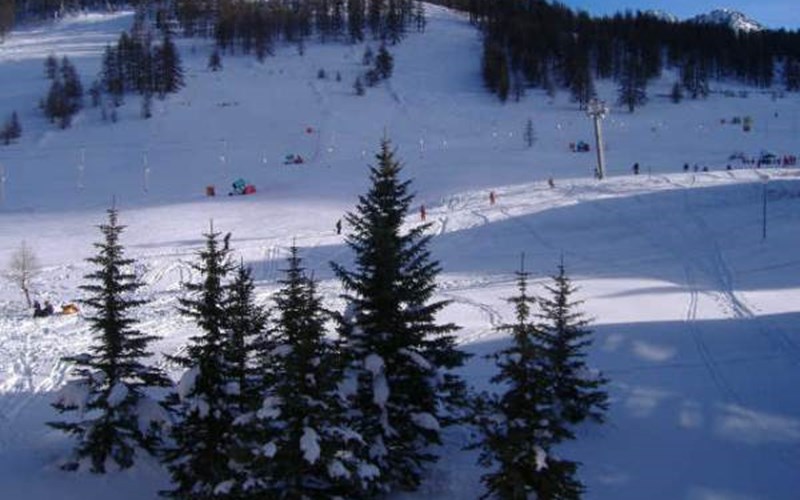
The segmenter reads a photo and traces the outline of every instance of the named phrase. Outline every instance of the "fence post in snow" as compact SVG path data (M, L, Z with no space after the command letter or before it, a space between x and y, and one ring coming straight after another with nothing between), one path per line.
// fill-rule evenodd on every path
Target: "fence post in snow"
M7 181L5 170L5 166L0 162L0 206L4 205L5 199L5 193L6 179Z
M149 181L150 169L148 159L148 155L146 151L143 156L143 184L144 192L147 193L149 192Z
M80 153L80 161L77 170L78 170L77 187L81 191L84 187L84 182L85 160L85 148L81 148Z

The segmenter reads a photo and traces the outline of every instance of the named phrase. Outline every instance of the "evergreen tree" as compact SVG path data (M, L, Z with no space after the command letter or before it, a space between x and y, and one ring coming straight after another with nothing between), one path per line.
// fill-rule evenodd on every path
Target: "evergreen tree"
M102 69L102 83L106 91L111 96L113 106L118 108L122 103L125 89L124 84L124 80L121 66L119 62L118 51L107 45L103 56Z
M142 98L141 107L141 114L142 118L147 119L152 118L152 93L148 91L143 94Z
M22 130L16 111L14 111L10 117L5 123L0 131L0 137L5 145L9 145L13 141L21 136Z
M54 54L49 54L45 61L45 74L46 78L50 80L54 80L58 73L58 60Z
M586 350L591 344L591 331L587 329L588 322L580 312L575 309L583 302L573 300L572 296L577 289L567 275L563 263L558 266L558 274L552 277L552 285L546 286L549 297L540 298L540 323L542 349L548 360L548 373L555 396L560 406L560 418L571 424L576 424L588 419L600 422L604 421L604 413L608 405L608 396L602 387L608 382L602 375L593 373L585 362Z
M393 65L394 67L393 57L389 52L384 44L382 44L375 59L375 70L381 79L386 79L390 78L393 72Z
M264 391L261 403L255 414L239 421L239 427L255 438L251 444L242 448L251 450L244 465L248 478L243 491L254 498L358 498L378 475L377 468L365 460L366 448L361 437L345 421L347 409L338 392L341 375L340 357L335 345L325 337L325 324L330 315L323 309L314 281L305 276L296 247L292 247L281 289L276 296L277 317L273 340L277 345L269 359L269 366L272 376Z
M228 338L225 347L225 352L230 378L235 384L237 389L233 395L236 413L240 415L254 411L260 402L262 389L260 370L254 368L259 353L269 348L263 345L270 333L266 331L268 315L265 310L255 303L254 284L250 268L241 263L236 269L234 278L230 286L225 303L226 327Z
M334 262L333 269L344 285L348 312L341 320L340 332L349 376L356 386L352 397L357 427L370 447L370 456L380 468L380 490L396 487L413 490L419 485L425 466L437 459L428 446L441 442L441 428L451 423L448 408L449 402L458 405L465 389L462 381L447 371L462 365L466 355L457 349L452 334L455 324L436 324L436 315L448 302L431 300L436 290L435 277L441 271L438 262L432 260L428 248L430 236L425 234L428 225L419 226L402 235L401 228L414 196L408 192L410 182L399 179L401 167L395 159L388 140L384 140L377 156L378 166L370 168L372 185L367 194L361 197L355 211L345 217L354 232L347 237L347 243L355 255L355 270L348 270Z
M800 91L800 58L790 58L785 62L784 71L784 83L786 91L791 92L795 92Z
M590 101L596 94L593 79L587 62L581 59L578 63L572 76L569 82L569 88L572 101L579 104L580 109L585 109Z
M369 66L373 64L374 59L374 55L372 50L370 46L366 46L365 50L362 57L362 64L365 66Z
M632 48L626 59L619 83L618 92L618 103L628 108L629 112L633 112L637 106L645 104L647 100L646 88L647 80L643 72L643 67L641 63Z
M184 85L183 70L179 54L177 49L169 34L165 34L161 46L157 52L158 58L156 76L157 83L156 88L161 96L170 93L178 92Z
M79 412L79 420L49 423L53 427L64 431L79 438L74 460L65 465L64 469L75 470L87 460L91 472L104 473L112 462L122 470L132 466L139 449L153 453L160 442L160 429L169 417L166 411L147 394L148 389L168 386L170 382L161 371L154 367L144 365L141 360L151 355L147 350L149 344L158 338L144 333L136 329L137 320L132 317L132 311L145 303L131 296L142 286L133 273L125 270L133 264L133 260L125 258L119 237L124 228L117 223L118 211L112 208L108 212L108 223L99 226L105 241L95 244L99 254L87 260L96 266L96 270L84 277L94 283L80 286L90 297L82 302L95 312L86 316L94 335L94 341L88 352L64 360L75 364L75 378L63 388L53 406L61 412Z
M528 119L525 126L524 135L525 144L529 148L533 147L536 140L536 136L533 123L531 119Z
M191 266L200 276L201 282L185 284L187 296L180 299L181 313L193 319L201 330L199 335L192 336L184 354L170 358L187 369L180 380L177 393L171 397L170 402L179 419L172 428L173 445L165 453L164 458L176 488L161 493L172 498L191 499L217 498L235 483L237 477L229 462L230 441L229 437L230 429L235 417L234 396L228 388L232 380L228 357L228 335L225 303L227 294L226 279L234 267L229 260L228 235L220 243L219 234L212 229L206 235L205 249L199 252L200 262Z
M364 95L365 91L365 89L360 76L356 78L356 79L353 86L355 94L359 96L360 96Z
M673 103L677 104L681 102L683 98L683 90L680 82L675 82L672 87L670 95L670 98Z
M505 102L508 96L510 84L509 79L509 70L505 52L500 45L485 38L483 55L482 68L484 81L490 91L497 94L501 101Z
M481 477L488 490L482 498L495 497L511 500L523 500L529 498L554 499L579 499L584 486L575 478L578 463L556 457L553 451L554 446L566 439L573 439L572 433L559 418L558 403L549 382L548 365L540 344L538 327L532 322L532 307L535 301L527 292L528 273L522 269L517 273L518 295L509 299L515 310L517 322L500 326L499 330L509 332L512 337L510 346L489 357L496 359L499 372L490 380L504 389L500 395L482 395L478 400L477 424L483 435L482 441L476 446L481 448L480 465L494 470Z
M219 51L215 48L209 56L208 67L212 72L220 71L222 68L222 60Z
M68 112L68 107L62 82L57 78L52 83L45 100L44 109L45 116L49 119L52 124L57 122L61 129L67 128L70 124L71 120L71 116Z
M12 0L0 3L0 42L3 40L6 32L10 31L14 24L15 12L15 2Z
M347 11L348 29L351 43L358 43L364 40L364 26L365 22L364 11L364 0L347 0Z
M684 87L689 93L692 99L704 98L708 96L709 91L707 78L708 78L705 66L699 60L696 56L690 56L683 64L681 68L681 80Z
M77 113L83 106L83 87L78 73L74 66L68 58L63 57L60 70L66 104L67 107L66 112L71 116Z

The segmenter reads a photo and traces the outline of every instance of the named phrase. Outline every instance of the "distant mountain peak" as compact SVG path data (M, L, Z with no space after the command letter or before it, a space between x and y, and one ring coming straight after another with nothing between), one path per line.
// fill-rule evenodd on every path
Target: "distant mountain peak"
M662 21L674 23L679 21L678 17L664 10L656 9L648 9L642 13L648 16Z
M712 11L706 14L702 14L689 19L690 22L705 24L711 24L726 25L736 31L742 31L747 32L764 30L766 28L756 21L753 20L741 12L726 8L712 10Z

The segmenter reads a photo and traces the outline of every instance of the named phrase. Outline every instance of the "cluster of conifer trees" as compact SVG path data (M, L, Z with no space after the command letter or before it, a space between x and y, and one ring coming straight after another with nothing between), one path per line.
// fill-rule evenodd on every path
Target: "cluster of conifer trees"
M13 111L9 118L5 122L0 130L0 138L4 145L8 145L22 136L22 128L16 111Z
M305 271L297 247L292 247L271 310L257 303L250 269L231 258L230 237L211 229L193 267L196 280L185 285L179 311L196 324L197 333L170 361L184 371L175 386L160 368L144 363L155 337L139 330L135 311L146 304L135 294L143 284L130 270L134 261L125 257L117 209L110 209L96 256L89 259L96 269L86 277L88 321L95 337L89 351L65 359L75 365L72 378L59 393L54 407L72 417L49 424L78 438L73 458L63 467L100 473L131 467L143 452L160 457L172 476L172 489L161 493L171 498L374 498L394 490L417 490L435 456L444 428L455 423L475 424L483 433L481 463L493 468L484 478L490 493L505 498L578 498L583 488L575 476L576 463L558 458L553 449L558 442L572 437L571 427L587 418L601 419L606 403L602 376L588 375L583 359L589 333L570 296L574 289L561 268L547 299L539 299L542 322L533 322L524 271L519 273L520 295L514 299L518 323L502 327L512 333L512 345L496 355L505 394L470 396L464 381L453 372L468 358L455 344L455 325L437 323L436 316L448 303L434 300L439 264L430 257L428 224L400 231L414 198L386 139L370 172L371 187L346 219L352 229L345 242L354 255L352 267L331 263L343 285L344 313L325 309L313 278ZM338 335L327 335L331 324Z
M306 40L315 35L322 41L342 41L361 42L368 35L391 44L399 42L411 26L422 31L425 24L424 9L421 2L414 0L311 0L299 2L282 1L270 2L254 2L243 0L222 0L212 1L176 0L173 14L185 35L214 37L220 49L227 52L238 51L255 54L260 60L271 54L275 43L281 41L298 45L299 51L303 51Z
M123 32L115 46L107 46L102 61L100 88L110 96L113 105L117 107L121 105L126 92L135 92L147 97L155 94L161 97L179 90L184 86L183 70L179 53L168 31L161 32L161 44L154 45L149 31L142 29L134 29L131 34Z
M131 5L144 4L150 0L3 0L0 4L0 38L13 27L17 20L28 20L49 19L70 12L76 12L86 9L104 9L124 7Z
M708 80L725 78L760 87L767 87L779 81L790 91L800 90L800 32L772 31L737 32L726 26L685 22L670 22L641 12L616 14L612 17L593 18L584 12L575 12L561 4L537 0L522 2L514 0L440 0L436 2L468 12L472 21L483 29L485 39L483 60L484 78L488 89L504 100L511 96L519 97L529 85L547 90L566 89L582 106L594 94L593 83L595 79L613 79L619 83L620 103L632 110L646 101L647 80L660 76L664 68L675 68L680 75L680 82L692 96L699 97L707 92Z
M50 55L45 61L45 73L51 84L47 96L40 104L46 117L53 123L57 123L59 127L63 129L69 127L73 116L83 108L83 87L77 70L66 56L61 59L60 63L54 55Z

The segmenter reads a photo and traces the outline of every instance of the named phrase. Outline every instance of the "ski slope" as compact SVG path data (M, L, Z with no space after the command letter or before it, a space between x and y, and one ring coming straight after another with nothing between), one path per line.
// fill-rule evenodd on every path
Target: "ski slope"
M591 122L563 93L552 100L534 90L519 103L501 104L481 88L479 63L480 37L462 16L430 5L428 27L394 48L395 76L358 98L351 91L365 46L308 44L302 58L293 47L282 47L263 64L244 56L224 57L222 74L207 71L208 41L180 40L188 84L180 93L154 103L153 119L139 119L139 98L128 96L117 123L103 122L98 109L86 108L67 131L48 125L35 106L47 89L42 63L47 54L68 55L80 70L86 88L99 70L101 50L132 22L131 13L83 16L12 32L0 48L0 118L17 109L24 129L20 143L0 148L5 181L0 211L0 266L25 239L44 264L35 286L36 297L59 303L76 300L105 209L114 197L128 228L122 239L142 278L150 305L141 315L143 330L161 335L156 362L180 349L195 329L175 311L181 283L192 279L191 263L209 225L232 234L232 247L254 269L260 301L268 305L290 245L296 241L330 308L342 307L328 262L348 263L349 253L333 227L367 187L367 167L384 133L392 139L418 197L406 226L421 224L416 210L424 204L433 237L432 252L442 265L438 297L452 301L441 320L459 323L462 348L476 354L462 372L475 388L486 389L494 367L481 356L502 347L505 338L494 329L513 318L507 298L515 293L514 274L523 251L537 291L563 256L596 329L590 361L610 377L611 409L605 426L587 425L563 452L583 463L580 473L590 499L792 499L800 487L800 394L793 388L800 373L798 222L800 218L800 172L790 168L724 170L731 152L757 155L763 148L780 155L799 153L796 95L782 98L752 91L742 99L736 85L715 84L737 97L714 93L708 100L674 105L666 98L672 80L667 77L651 86L651 104L631 114L614 109L603 123L607 142L608 179L593 180L594 154L570 153L568 143L592 139ZM43 424L57 417L48 404L70 369L59 358L85 350L91 339L80 315L32 319L13 284L0 279L0 498L153 499L169 480L158 464L145 460L132 470L100 477L61 472L58 466L72 442ZM396 494L395 498L470 499L481 495L476 453L460 450L471 439L467 429L452 429L429 479L416 494ZM231 181L241 176L258 186L256 196L225 197ZM733 116L753 116L755 129L747 134L729 123ZM528 150L522 137L527 118L534 121L537 143ZM302 165L283 165L286 154L300 154L308 161ZM613 84L600 83L600 96L614 102ZM683 172L683 163L710 167L710 172ZM764 193L767 201L767 239L762 238ZM217 198L203 196L207 185L217 186ZM640 162L642 175L630 175L633 162ZM321 67L329 79L316 79Z

